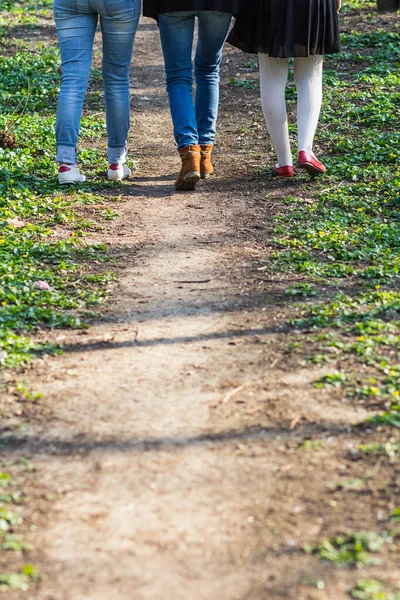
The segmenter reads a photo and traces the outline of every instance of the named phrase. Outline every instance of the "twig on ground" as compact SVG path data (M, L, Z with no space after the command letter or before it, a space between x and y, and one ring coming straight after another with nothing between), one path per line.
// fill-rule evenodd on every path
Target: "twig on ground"
M301 415L297 415L291 422L289 428L291 430L293 430L300 421L302 417Z
M275 358L272 363L271 363L269 368L272 369L276 366L281 359L283 357L279 356Z
M203 280L173 280L173 283L190 284L200 284L207 283L211 281L210 279L207 279Z
M242 390L245 388L243 387L245 386L241 385L232 390L226 395L222 401L222 404L227 404L232 398L233 397Z

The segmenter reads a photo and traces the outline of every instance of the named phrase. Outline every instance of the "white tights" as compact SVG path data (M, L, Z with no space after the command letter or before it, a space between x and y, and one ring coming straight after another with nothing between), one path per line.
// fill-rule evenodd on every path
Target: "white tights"
M261 97L263 111L266 122L273 144L278 155L279 166L293 166L293 161L290 146L285 96L289 64L288 59L272 58L264 54L259 54ZM319 55L303 58L294 58L294 74L297 93L298 151L303 150L313 155L313 143L322 104L322 75L323 57Z

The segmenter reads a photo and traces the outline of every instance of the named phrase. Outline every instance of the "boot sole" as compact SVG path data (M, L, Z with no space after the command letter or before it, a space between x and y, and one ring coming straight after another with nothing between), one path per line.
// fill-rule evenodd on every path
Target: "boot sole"
M326 171L318 169L318 168L310 163L306 162L307 163L300 163L298 164L298 168L305 170L308 174L313 175L324 174Z
M203 174L201 175L201 179L207 179L213 176L214 176L214 172L210 172L212 173Z
M192 173L188 173L176 188L177 191L193 191L195 188L197 183L200 179L200 173L198 172L190 172Z

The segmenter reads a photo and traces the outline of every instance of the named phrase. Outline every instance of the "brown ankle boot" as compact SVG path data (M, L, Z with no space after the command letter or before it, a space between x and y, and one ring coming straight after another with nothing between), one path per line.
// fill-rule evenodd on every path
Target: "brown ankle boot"
M197 182L200 180L200 147L197 145L189 145L178 150L182 161L182 167L178 177L175 183L175 188L180 191L194 190Z
M213 166L211 162L211 155L213 147L213 144L205 145L207 144L201 144L200 147L201 155L201 159L200 168L201 178L206 179L214 174Z

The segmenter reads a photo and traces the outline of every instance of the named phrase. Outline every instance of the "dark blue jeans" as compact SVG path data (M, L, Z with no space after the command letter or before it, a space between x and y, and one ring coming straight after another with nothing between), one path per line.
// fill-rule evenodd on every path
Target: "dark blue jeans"
M102 67L106 105L106 114L108 137L108 158L110 163L123 163L126 156L126 144L130 122L130 101L129 82L130 66L135 35L140 15L140 0L61 0L54 0L54 13L62 61L62 83L58 101L56 125L57 162L76 163L76 148L80 126L80 121L84 98L87 89L92 59L93 43L99 15L103 40L103 63Z
M212 11L185 11L159 14L159 26L165 64L167 86L176 142L179 148L189 145L213 144L215 139L219 97L219 78L222 50L231 20L231 14ZM195 57L194 70L196 85L195 104L193 100L193 78L192 51L196 16L198 20L198 40Z

